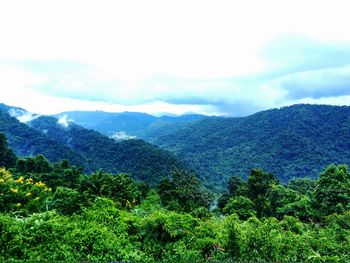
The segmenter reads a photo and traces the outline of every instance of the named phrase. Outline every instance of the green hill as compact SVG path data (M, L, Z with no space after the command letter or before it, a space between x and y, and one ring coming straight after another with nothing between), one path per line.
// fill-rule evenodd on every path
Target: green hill
M221 186L229 176L235 175L246 177L251 169L258 167L276 174L281 181L285 182L294 177L316 177L323 168L330 163L350 163L350 107L315 105L295 105L287 107L260 112L247 117L235 118L213 118L201 120L181 129L159 138L154 141L158 146L171 151L192 165L195 170L204 177L207 182Z
M80 126L71 123L67 126L60 124L56 118L47 116L39 116L27 123L23 123L12 117L8 113L12 108L5 105L0 106L0 132L4 133L8 139L9 145L18 156L33 156L39 154L43 154L51 161L55 162L64 159L68 160L73 164L83 167L86 172L91 172L98 169L102 169L108 172L115 173L127 173L131 174L133 178L152 184L169 175L173 169L188 169L188 166L181 161L171 153L145 142L141 140L128 140L117 142L95 131L86 129ZM15 108L24 112L26 110Z
M85 158L78 153L67 146L55 141L45 134L41 132L31 128L27 125L18 121L16 118L10 116L8 113L9 108L2 106L0 110L0 133L4 133L8 140L9 146L20 156L33 156L39 154L43 154L50 160L54 162L64 159L68 159L72 163L79 166L84 166L86 162Z
M87 161L87 169L91 171L101 168L107 171L115 173L129 173L136 179L149 183L158 182L162 177L167 177L174 168L187 169L187 166L176 158L173 154L141 140L126 140L117 142L93 130L86 129L73 123L69 123L68 127L59 124L55 117L41 116L30 122L29 126L44 133L52 139L63 145L67 146L84 157Z

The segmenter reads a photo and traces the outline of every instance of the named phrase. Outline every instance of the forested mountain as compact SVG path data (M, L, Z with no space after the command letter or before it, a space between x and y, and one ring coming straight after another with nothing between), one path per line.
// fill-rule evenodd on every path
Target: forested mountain
M14 138L19 137L24 144L23 134L43 138L43 144L50 140L80 154L81 158L90 160L91 169L98 165L109 165L114 161L113 166L133 173L134 177L154 184L149 185L135 181L126 173L109 173L99 170L87 174L81 169L62 159L52 164L42 155L17 157L8 145L6 136L0 132L0 226L1 234L0 262L35 262L39 261L66 262L133 262L137 263L212 262L350 262L350 172L347 165L328 164L315 180L308 178L294 179L285 185L272 173L257 168L247 172L247 181L235 176L230 177L215 207L213 205L213 196L193 174L187 171L176 169L171 172L163 168L172 163L172 155L140 140L128 140L118 143L96 132L52 117L36 116L26 125L9 116L8 109L0 112L0 128ZM287 139L273 134L287 128L290 135L298 129L306 139L318 143L327 137L313 139L318 136L329 136L337 148L337 139L348 139L348 108L317 107L311 106L296 106L259 113L248 118L230 119L242 125L234 128L254 138L256 131L249 132L243 126L250 124L249 129L257 129L256 125L261 126L260 133L268 128L271 132L267 137ZM224 126L217 123L223 119L215 119L197 123L212 132ZM306 121L318 117L317 123L323 129L317 130L313 122L308 123L306 131L300 128ZM261 136L256 139L268 141L265 137ZM298 145L298 141L293 141L293 146ZM288 144L282 145L297 150ZM327 129L333 131L325 135ZM320 147L329 145L324 142ZM183 127L182 132L189 128Z
M72 163L82 165L89 171L99 168L112 172L128 172L138 179L150 182L156 181L174 167L186 167L172 155L140 140L126 140L117 143L99 133L72 123L65 127L67 120L76 118L87 126L102 127L106 124L105 133L111 127L135 134L175 154L191 166L202 178L208 186L223 187L229 176L235 175L245 178L252 168L261 168L275 174L281 182L285 183L294 177L308 177L315 178L324 167L330 163L350 163L350 107L315 105L295 105L287 107L260 112L247 117L235 118L212 117L202 119L202 115L187 115L179 117L164 116L159 118L141 113L76 112L71 115L65 113L59 116L64 120L60 125L56 118L44 116L36 116L28 124L32 129L5 114L2 118L5 124L0 127L8 135L10 145L19 155L33 155L41 152L50 160L69 159ZM8 132L17 129L20 135ZM12 108L2 105L6 112ZM17 112L23 110L16 107Z
M213 118L201 120L153 141L159 146L173 152L191 164L198 173L204 176L206 181L211 184L224 182L228 176L237 175L245 178L251 169L259 167L274 173L282 182L286 182L293 177L315 177L328 163L350 163L350 107L315 105L295 105L288 107L264 111L247 117L235 118Z
M4 108L0 112L0 132L3 132L7 137L11 148L20 156L31 156L39 154L43 154L51 161L58 161L63 159L67 159L73 164L83 167L85 171L90 172L99 169L114 173L130 173L136 179L149 183L153 183L157 182L162 178L168 176L173 169L187 169L186 165L175 157L173 154L169 153L141 140L128 140L117 143L112 139L92 130L88 130L72 123L61 123L54 117L43 116L37 117L26 124L20 122L15 118L10 116L8 112L11 108Z
M167 128L169 126L176 127L179 125L187 123L191 123L197 120L205 118L207 116L196 114L188 114L180 116L166 116L156 117L145 113L131 112L114 113L98 111L73 111L69 112L65 112L55 115L56 117L60 118L64 117L73 122L81 126L89 129L93 129L107 136L111 136L118 132L124 132L131 136L136 136L139 138L144 139L148 138L149 133L153 134L155 130ZM151 134L149 138L153 138Z
M70 122L67 127L58 123L56 118L47 116L42 116L30 122L29 125L33 128L41 131L54 140L66 145L83 156L88 162L88 170L94 170L101 168L107 171L118 173L123 172L132 174L134 178L141 180L148 183L152 183L156 182L160 179L169 175L171 170L175 168L185 169L186 165L181 162L172 154L141 140L128 140L117 142L93 130L89 130Z
M55 162L64 159L70 160L70 162L79 166L85 166L86 160L81 155L67 146L59 142L54 140L45 134L41 132L31 128L27 125L10 116L8 111L12 108L2 105L0 111L0 132L4 133L8 139L9 145L15 152L17 154L21 156L31 156L39 154L43 154L50 160Z

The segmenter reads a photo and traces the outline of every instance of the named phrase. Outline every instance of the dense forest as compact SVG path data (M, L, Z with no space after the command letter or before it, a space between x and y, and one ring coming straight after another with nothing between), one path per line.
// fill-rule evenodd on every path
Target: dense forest
M4 132L8 138L10 147L20 156L34 156L41 153L51 161L56 162L66 158L72 164L83 168L84 172L89 173L101 168L109 173L128 173L132 178L152 184L156 184L174 168L195 172L208 188L219 193L224 190L230 176L237 176L246 180L252 169L259 168L270 171L284 184L294 178L309 177L315 179L330 163L350 165L350 107L342 106L310 105L297 105L259 112L250 116L237 118L221 117L207 117L200 115L171 116L155 117L147 114L128 112L121 113L95 112L68 112L57 115L60 119L50 116L37 116L32 120L25 123L18 121L29 113L24 110L0 104L0 132ZM125 139L131 134L144 139L115 140L105 135L125 132ZM18 112L18 116L9 116L10 111ZM82 124L85 128L70 121Z
M306 177L317 178L319 173L330 163L350 164L350 106L305 105L301 104L259 112L250 116L238 118L223 118L219 117L200 120L162 135L158 133L158 138L153 138L152 143L172 152L189 163L196 172L201 175L204 181L211 185L216 184L220 190L226 184L229 175L236 175L245 179L251 170L258 167L273 172L284 184L294 177L299 178Z
M83 168L84 172L91 172L100 169L113 173L128 173L135 179L143 181L152 184L159 182L161 178L165 177L172 169L191 170L186 163L181 161L173 154L141 140L128 140L117 142L95 131L86 129L73 123L66 127L58 123L56 118L45 116L41 116L27 123L23 123L8 114L8 107L3 111L0 106L0 132L5 133L8 138L10 147L20 156L33 156L42 154L51 161L56 162L66 158L73 164Z
M282 184L272 173L259 169L252 169L245 180L233 175L228 181L225 191L218 200L217 206L213 206L213 197L203 186L200 180L191 172L175 169L153 186L133 180L126 174L111 174L100 170L87 174L66 160L50 163L45 156L19 157L8 147L6 137L0 134L0 214L0 260L6 262L346 262L350 261L350 173L347 166L331 164L320 173L318 179L302 178L292 180L287 184Z

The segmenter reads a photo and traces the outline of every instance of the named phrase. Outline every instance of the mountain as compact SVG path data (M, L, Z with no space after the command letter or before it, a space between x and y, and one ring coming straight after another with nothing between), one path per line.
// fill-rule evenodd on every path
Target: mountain
M186 161L211 184L216 184L220 187L224 184L229 176L236 175L246 178L252 168L262 168L275 174L283 183L294 177L316 177L323 168L331 163L345 163L350 164L350 107L342 106L308 105L295 105L278 109L263 111L247 117L233 118L213 118L200 120L166 135L154 140L154 143L162 148L173 152L178 156Z
M97 169L101 169L113 173L127 173L131 174L133 178L149 183L156 183L162 178L168 176L173 169L189 169L186 165L172 154L168 152L141 140L127 140L118 143L111 139L95 131L86 129L78 125L63 120L48 116L36 116L26 123L20 122L17 118L21 119L21 115L29 115L25 110L4 105L0 105L0 132L5 134L8 139L9 145L18 156L30 156L41 154L45 155L50 161L58 161L63 159L67 159L73 164L83 167L85 171L90 172ZM11 110L19 110L24 111L14 117L10 117Z
M115 173L120 173L122 172L131 174L134 178L149 183L157 182L162 178L168 176L174 168L183 169L188 169L187 165L176 158L173 154L141 140L126 140L118 142L103 135L93 130L89 130L73 123L61 124L56 118L48 116L41 116L28 123L30 127L42 132L54 140L69 147L84 157L88 162L88 170L95 170L100 168Z
M64 159L68 159L74 164L83 167L86 161L81 155L70 148L52 139L48 136L41 132L31 128L26 124L21 122L14 117L10 117L9 111L16 110L23 110L18 108L14 108L4 105L0 105L0 132L6 135L9 145L19 156L31 156L39 154L43 154L50 160L55 162Z
M196 114L189 114L178 116L166 116L156 117L145 113L131 112L126 112L116 113L97 111L71 111L69 112L63 112L54 116L58 118L64 118L85 128L95 130L109 137L113 136L118 139L118 134L121 134L120 139L131 137L135 137L148 140L148 139L153 140L155 129L159 133L168 129L172 130L176 127L181 126L180 124L192 123L193 122L207 117L207 116Z

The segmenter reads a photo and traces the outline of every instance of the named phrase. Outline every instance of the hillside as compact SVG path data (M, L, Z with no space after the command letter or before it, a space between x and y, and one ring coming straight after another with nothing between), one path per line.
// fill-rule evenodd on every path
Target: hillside
M277 175L283 183L294 177L315 177L328 163L345 163L350 164L350 107L314 105L295 105L287 107L260 112L247 117L235 118L211 118L198 121L184 128L157 139L154 141L158 146L171 151L191 164L198 173L204 176L206 181L220 186L229 176L236 175L246 178L252 168L260 167Z
M73 164L80 166L84 166L86 162L85 158L67 146L60 143L52 139L43 133L31 128L27 125L10 116L7 111L12 109L1 104L0 111L0 132L5 134L8 140L10 147L20 156L31 156L39 154L43 154L50 160L55 162L64 159L68 159Z
M196 114L188 114L180 116L166 116L156 117L145 113L131 112L126 112L116 113L97 111L73 111L69 112L63 112L54 116L60 118L64 117L73 122L85 128L92 129L101 133L107 136L111 136L116 133L123 132L131 136L152 141L155 133L159 134L160 132L162 135L164 130L166 134L168 129L172 131L176 127L202 119L208 116Z
M90 172L99 169L114 173L129 173L136 179L152 184L169 175L174 168L187 169L187 166L172 154L148 143L141 140L127 140L118 143L111 139L95 131L86 129L70 122L66 128L65 123L60 124L56 118L47 116L37 116L29 122L24 123L9 115L11 108L26 114L28 113L23 109L10 107L5 105L1 105L0 110L0 132L4 133L8 139L9 145L18 156L33 156L39 154L43 154L51 161L55 162L64 159L68 160L73 164L83 167L86 172ZM20 119L22 116L16 116Z
M115 173L129 173L136 179L149 183L157 182L162 178L168 176L174 168L186 169L186 165L180 161L172 154L148 143L141 140L128 140L117 142L95 131L86 129L75 124L71 123L66 127L58 123L54 117L45 116L41 116L30 122L29 126L44 133L52 139L63 145L67 146L85 158L88 162L87 169L91 171L102 168L107 171Z

